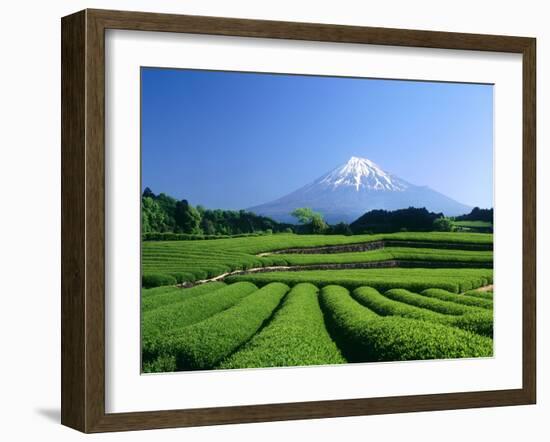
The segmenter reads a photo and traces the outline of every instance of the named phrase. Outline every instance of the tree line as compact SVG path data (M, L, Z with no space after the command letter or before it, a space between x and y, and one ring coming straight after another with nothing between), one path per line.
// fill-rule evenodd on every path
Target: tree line
M260 216L244 210L225 210L217 209L213 210L207 209L199 205L193 206L186 200L178 200L163 193L156 195L148 187L143 191L141 200L142 210L142 233L170 233L196 235L236 235L249 233L262 232L270 233L287 231L292 233L292 228L290 224L279 223L267 217Z
M437 213L431 212L424 208L409 207L409 208L390 211L380 209L369 211L350 224L351 230L355 233L365 233L369 232L376 233L380 233L395 232L400 230L421 231L438 230L447 231L451 229L446 219L442 213Z
M463 215L455 217L455 220L460 221L482 221L489 222L493 223L493 208L487 209L482 209L478 207L474 207L470 213Z
M407 231L451 231L455 229L452 218L445 217L442 213L431 212L424 208L412 207L390 211L380 209L367 212L350 224L342 222L334 225L327 224L322 214L307 207L295 209L292 214L299 224L280 223L270 218L243 210L235 210L207 209L199 205L193 206L186 200L178 200L163 193L156 195L147 187L142 193L142 234L167 233L212 237L221 236L229 236L262 233L334 234L345 235ZM453 218L454 220L493 221L493 209L482 209L475 207L470 213Z

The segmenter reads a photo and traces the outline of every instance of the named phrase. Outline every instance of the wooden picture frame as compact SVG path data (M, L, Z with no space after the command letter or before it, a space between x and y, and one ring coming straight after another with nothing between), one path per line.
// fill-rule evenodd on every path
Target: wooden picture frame
M62 19L62 337L62 424L84 432L99 432L332 417L530 404L536 400L536 160L536 42L534 38L302 23L100 10L84 10ZM523 385L519 389L290 403L109 414L105 412L105 84L105 29L152 31L315 41L500 52L521 54L523 67L523 244Z

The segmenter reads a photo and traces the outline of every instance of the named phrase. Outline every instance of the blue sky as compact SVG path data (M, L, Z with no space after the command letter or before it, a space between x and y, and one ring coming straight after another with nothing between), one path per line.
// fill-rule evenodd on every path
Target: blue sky
M416 185L426 185L469 206L493 207L493 86L485 85L286 75L147 68L142 69L142 186L209 208L241 209L270 201L297 189L347 161L352 156L366 157L397 176Z

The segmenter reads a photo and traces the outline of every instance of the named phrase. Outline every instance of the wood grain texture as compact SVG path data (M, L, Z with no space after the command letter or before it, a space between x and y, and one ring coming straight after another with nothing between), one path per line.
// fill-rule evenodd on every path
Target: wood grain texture
M535 40L531 38L317 24L100 10L85 10L62 19L62 423L84 432L99 432L300 419L527 404L534 404L536 396L535 304L536 270L536 161ZM334 42L521 53L523 57L523 312L523 385L522 389L346 400L110 414L105 413L105 123L105 47L104 34L106 29L118 29Z
M401 46L485 51L514 52L521 53L531 39L523 37L490 35L369 27L308 23L197 16L120 11L98 10L88 10L94 18L101 21L106 29L124 29L133 30L187 33L299 40Z
M85 263L86 259L85 240L85 195L84 191L85 161L85 62L83 47L85 39L85 12L79 12L63 19L62 34L62 89L61 94L62 108L61 205L62 258L61 273L62 284L61 309L62 326L61 333L61 374L62 378L61 423L79 429L85 429L85 407L86 403L84 375L86 367L85 324Z
M536 403L536 245L536 107L536 39L531 39L524 49L523 54L523 388L529 398L530 403Z
M105 413L105 238L105 68L104 27L100 21L93 19L93 14L86 10L86 43L85 48L87 69L86 70L86 102L87 106L86 123L86 220L86 342L87 347L86 374L87 401L86 408L86 431L90 431L98 425Z

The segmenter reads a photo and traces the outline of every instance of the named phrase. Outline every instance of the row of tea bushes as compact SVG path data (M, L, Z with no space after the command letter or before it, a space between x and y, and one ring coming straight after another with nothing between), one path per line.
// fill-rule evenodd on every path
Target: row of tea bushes
M161 353L175 356L177 370L195 370L212 368L253 337L271 315L289 289L284 283L272 283L256 291L234 306L205 320L185 328L179 333L164 339Z
M284 271L235 275L225 278L226 282L251 281L258 285L262 285L277 281L292 285L304 282L312 283L317 286L334 285L340 285L352 290L359 287L368 286L375 288L380 291L385 291L395 288L401 288L416 292L431 288L440 288L454 293L458 293L492 283L492 269L436 269L414 268L384 268L381 269L314 270L300 271Z
M327 286L321 290L320 299L330 330L348 361L358 362L412 360L475 357L487 357L493 354L493 339L437 323L395 316L382 317L353 299L345 288L338 286Z
M466 294L456 295L458 294L451 293L444 290L432 288L433 289L427 289L421 292L422 295L438 299L468 306L478 307L487 309L492 310L493 306L493 302L492 299L485 298L481 297L477 297Z
M157 357L164 342L173 334L177 335L179 330L193 324L197 323L231 307L258 289L253 283L243 282L223 287L200 296L178 303L175 309L173 305L166 305L143 313L141 326L142 334L142 356L145 361Z
M248 342L244 347L232 355L221 364L218 368L236 368L259 367L315 365L338 364L346 362L336 345L326 330L323 314L320 308L318 300L318 288L308 283L296 285L286 297L281 308L277 312L271 322Z
M441 300L439 304L431 305L438 310L430 309L430 302L423 304L417 300L418 295L402 289L392 289L383 295L371 287L362 287L353 291L353 297L364 306L383 316L396 316L426 321L454 327L492 338L493 334L493 320L492 311L475 307L467 307L449 302L447 308L443 308ZM462 308L462 313L458 313L455 307ZM424 298L428 301L438 301L431 298Z
M141 308L142 312L148 311L166 305L173 304L191 299L216 290L226 286L226 284L222 282L211 282L183 290L179 287L167 286L159 287L148 289L142 289Z

